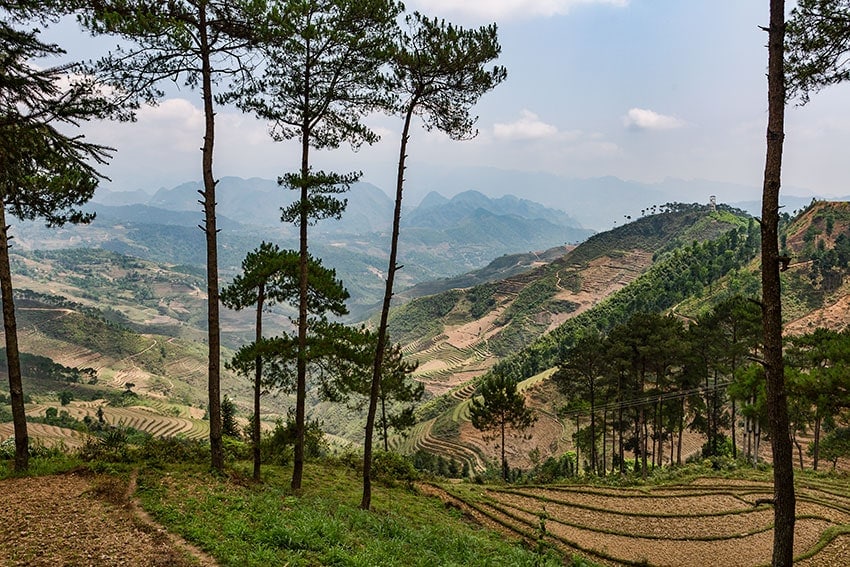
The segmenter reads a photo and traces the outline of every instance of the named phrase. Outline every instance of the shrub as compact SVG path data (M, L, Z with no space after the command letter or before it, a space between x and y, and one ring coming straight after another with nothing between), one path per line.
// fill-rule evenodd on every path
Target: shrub
M419 476L410 459L395 452L388 452L380 451L373 454L371 473L373 478L380 480L386 483L393 484L397 481L402 481L409 484L418 479Z
M291 416L285 423L282 419L277 420L274 430L269 434L264 434L261 440L261 457L264 462L283 466L289 463L293 456L293 450L295 439L295 425L294 420ZM328 445L321 427L321 423L317 420L307 420L305 431L305 445L304 450L306 458L317 458L328 453Z
M143 443L139 449L139 457L150 464L163 463L204 463L209 460L209 445L207 441L173 437L166 438L162 437L152 437Z
M63 442L53 446L46 446L38 441L30 440L29 447L29 454L31 458L52 458L60 456L66 453L66 448ZM14 459L16 450L15 445L15 438L12 436L0 442L0 460Z
M252 445L240 439L225 435L223 438L223 446L225 458L229 460L247 460L252 458Z

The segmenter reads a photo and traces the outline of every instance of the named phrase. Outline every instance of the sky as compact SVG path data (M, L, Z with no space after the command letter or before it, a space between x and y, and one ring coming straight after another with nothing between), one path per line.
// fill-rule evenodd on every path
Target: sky
M763 177L767 110L767 34L758 28L768 20L768 0L406 0L406 7L468 27L497 23L502 52L498 62L509 70L507 80L482 98L474 110L479 132L474 140L457 142L440 133L416 128L409 144L408 186L421 189L428 183L428 171L465 166L548 173L568 179L610 176L651 184L668 178L707 180L745 185L753 189L741 199L758 197ZM142 189L149 192L200 179L200 151L203 123L198 92L173 89L157 107L142 107L134 124L97 123L83 127L88 139L119 149L104 173L112 179L104 185L111 190ZM783 174L783 190L796 195L830 197L849 195L847 155L850 138L850 85L838 85L815 95L807 106L788 106ZM272 143L265 124L232 108L218 109L215 175L272 178L298 168L298 142ZM367 121L383 137L376 145L353 152L347 148L317 154L316 167L361 171L364 179L389 192L393 190L401 121L395 117L373 116ZM95 57L105 42L91 42L70 22L50 31L73 57ZM448 196L470 187L431 187Z

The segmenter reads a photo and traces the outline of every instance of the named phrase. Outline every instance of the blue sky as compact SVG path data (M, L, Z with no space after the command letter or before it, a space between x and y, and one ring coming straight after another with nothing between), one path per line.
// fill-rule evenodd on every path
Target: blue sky
M746 185L753 190L740 198L754 198L760 191L764 162L764 135L766 120L766 33L757 28L768 20L768 0L407 0L407 7L469 27L497 22L503 51L499 63L508 67L508 80L483 98L477 108L479 135L473 141L455 142L438 133L416 129L410 142L408 182L413 189L427 183L429 170L465 166L544 172L568 178L611 176L648 183L671 178L708 180ZM104 172L113 179L106 186L114 190L141 188L150 191L200 178L200 148L203 125L198 93L176 90L156 108L143 108L135 125L97 124L86 127L89 139L117 147L119 152ZM828 197L850 194L846 157L850 141L850 85L841 85L815 95L806 107L788 107L783 184L787 192ZM219 110L215 175L271 178L297 167L297 143L271 143L263 124L230 108ZM381 143L354 153L346 148L316 156L317 167L364 171L364 179L391 191L401 122L389 117L371 117L370 124L383 135ZM70 54L94 55L89 42L66 26L56 32ZM469 187L431 187L449 195Z

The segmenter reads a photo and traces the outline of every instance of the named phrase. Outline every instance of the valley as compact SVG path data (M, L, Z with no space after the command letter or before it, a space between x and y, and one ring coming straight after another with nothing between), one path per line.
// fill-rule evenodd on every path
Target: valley
M609 333L645 309L664 312L689 325L729 297L757 289L752 219L733 209L710 210L698 205L673 205L580 243L529 254L505 255L469 274L415 285L402 292L390 318L391 338L399 343L406 359L419 364L412 376L427 392L415 412L416 424L404 434L390 437L389 449L416 460L427 454L453 466L457 476L494 479L501 443L472 425L470 408L483 380L494 373L508 371L518 378L518 392L536 417L529 429L509 433L504 450L512 471L531 482L557 459L588 469L588 445L576 442L588 429L588 411L565 411L570 399L555 380L560 358L587 328ZM24 353L30 433L37 445L82 449L91 437L81 424L143 432L153 436L203 442L210 435L205 413L206 352L203 343L204 279L192 264L167 264L95 248L49 248L14 251L20 345ZM618 502L636 498L627 488L582 488L573 495L565 489L477 488L475 484L422 485L420 489L458 507L471 517L514 538L533 540L540 515L545 512L548 544L566 554L579 552L603 564L679 564L676 552L695 557L721 547L732 564L751 565L761 562L769 545L765 509L748 510L749 502L767 491L766 484L706 480L647 491L640 509L620 509ZM804 334L820 326L840 332L850 323L847 307L850 288L842 261L823 254L842 250L850 229L850 208L844 203L816 203L796 218L787 218L785 247L792 259L785 277L787 334ZM843 548L848 509L842 498L813 489L802 493L806 520L799 522L796 553L813 566ZM309 416L324 428L330 454L344 455L362 442L362 415L355 405L342 406L321 400L316 389L311 391ZM244 429L250 415L250 381L226 368L222 389L235 403L237 424ZM252 334L252 314L223 311L222 324L227 357ZM263 430L270 433L291 407L292 397L283 392L263 397ZM698 462L706 442L706 431L680 431L679 459ZM653 474L674 462L675 436L651 450ZM685 548L667 523L692 521L703 527ZM653 533L634 525L611 531L609 516L652 518ZM268 312L268 327L288 329L291 309L284 305ZM715 516L737 521L735 528L711 530ZM750 434L738 428L735 438L742 452ZM769 443L761 443L758 459L769 462ZM811 430L800 431L798 442L812 443ZM12 436L11 423L2 423L0 437ZM844 471L850 462L842 456L832 463ZM805 469L814 466L810 455L799 454ZM602 462L613 471L613 447ZM574 499L580 494L596 503L591 508ZM660 555L647 556L647 541Z

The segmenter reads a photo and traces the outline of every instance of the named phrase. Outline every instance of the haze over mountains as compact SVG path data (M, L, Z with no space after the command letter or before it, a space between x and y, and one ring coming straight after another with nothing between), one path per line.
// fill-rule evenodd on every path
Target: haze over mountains
M420 282L437 280L479 269L501 255L541 250L583 241L595 231L583 227L570 214L513 196L492 198L476 191L467 191L448 198L432 192L417 206L404 209L400 262L406 267L399 274L398 290ZM86 209L98 215L91 225L50 231L33 222L14 227L23 250L75 247L101 248L157 262L203 266L205 260L203 235L197 227L202 221L197 192L201 185L192 181L151 195L141 192L116 192L101 189ZM311 229L311 252L328 266L334 268L352 295L349 307L355 320L368 315L383 293L393 202L383 190L366 183L358 183L345 195L349 204L341 219L326 219ZM246 253L264 241L272 241L285 248L298 248L296 227L280 222L280 208L292 202L293 192L280 188L274 180L230 178L222 178L218 187L218 225L221 230L219 255L221 271L226 280L236 274Z
M413 212L470 191L476 191L494 200L509 197L565 212L579 226L597 231L607 230L626 221L627 215L637 219L643 209L670 202L707 203L711 195L715 195L718 202L727 203L753 214L760 214L760 187L699 179L688 180L668 178L656 183L643 183L610 176L591 178L571 178L543 172L531 172L483 167L436 167L413 163L405 187L405 208L408 215L415 217ZM279 224L277 209L284 202L291 202L291 197L272 180L256 178L246 179L227 177L221 180L219 201L224 215L239 220L241 213L253 212L250 222L243 217L241 222ZM185 183L173 188L161 188L155 192L138 189L131 191L117 191L99 188L94 202L109 205L142 204L172 210L197 211L197 183ZM375 221L391 222L391 204L387 195L393 188L360 183L349 196L349 208L343 220L352 224L365 211ZM848 201L849 197L822 196L817 190L784 186L780 200L788 212L802 208L814 197ZM522 215L521 211L502 208L503 212ZM253 196L261 196L261 200L252 202ZM502 205L518 204L503 200ZM270 202L275 204L270 207L263 207Z

